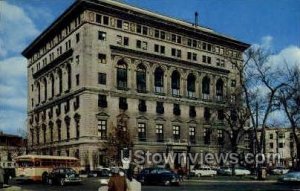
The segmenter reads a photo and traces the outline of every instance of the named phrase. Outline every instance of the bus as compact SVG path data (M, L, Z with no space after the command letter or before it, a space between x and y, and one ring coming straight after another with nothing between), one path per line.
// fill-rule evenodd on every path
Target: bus
M79 173L80 168L80 164L79 159L78 159L74 157L58 156L46 155L23 155L15 158L16 168L16 178L14 178L18 181L41 181L45 183L47 182L48 175L54 168L59 167L69 167L73 169L78 173Z

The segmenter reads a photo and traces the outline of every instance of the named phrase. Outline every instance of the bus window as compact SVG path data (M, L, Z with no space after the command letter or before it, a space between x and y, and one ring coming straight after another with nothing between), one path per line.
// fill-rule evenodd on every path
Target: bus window
M18 161L17 163L18 167L32 167L33 166L33 162L29 161Z
M35 164L36 168L38 166L40 166L40 161L36 161Z

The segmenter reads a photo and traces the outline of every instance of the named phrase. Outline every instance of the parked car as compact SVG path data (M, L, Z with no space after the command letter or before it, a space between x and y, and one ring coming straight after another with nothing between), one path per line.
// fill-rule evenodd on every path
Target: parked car
M109 176L110 172L110 169L108 168L99 168L101 169L96 169L89 172L88 173L88 177L96 177Z
M235 171L235 175L238 176L250 175L251 173L250 171L244 168L240 167L236 167L234 173ZM216 172L220 175L232 175L232 168L227 167L223 167L221 168Z
M239 167L237 168L235 168L235 175L238 176L242 176L249 175L252 173L250 171L245 168Z
M204 176L213 176L217 175L217 171L216 170L212 170L210 167L204 166L203 167L199 167L201 168L191 170L191 173L194 175L199 177Z
M53 170L48 176L48 181L47 181L50 185L54 184L58 184L62 186L63 186L67 183L80 183L81 181L79 174L75 173L77 172L71 168L67 168L61 167L63 168L57 168L53 169Z
M142 170L140 174L138 174L137 179L137 180L143 184L153 184L172 185L180 185L180 179L178 175L166 169L162 168L146 168Z
M271 171L272 174L277 175L281 175L285 174L289 172L289 169L282 167L277 167L272 170Z
M284 183L300 183L300 171L293 171L295 172L290 172L286 174L285 174L278 179L279 182Z
M222 175L232 175L232 169L228 167L222 167L217 170L217 174Z

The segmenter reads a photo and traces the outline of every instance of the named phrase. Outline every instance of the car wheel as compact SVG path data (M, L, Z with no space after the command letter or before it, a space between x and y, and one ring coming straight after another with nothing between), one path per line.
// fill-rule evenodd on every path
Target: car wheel
M169 186L170 185L170 181L168 180L167 179L164 183L165 186Z
M62 177L60 180L60 185L63 186L65 185L65 181Z
M48 184L51 185L53 184L53 180L49 178L48 179Z

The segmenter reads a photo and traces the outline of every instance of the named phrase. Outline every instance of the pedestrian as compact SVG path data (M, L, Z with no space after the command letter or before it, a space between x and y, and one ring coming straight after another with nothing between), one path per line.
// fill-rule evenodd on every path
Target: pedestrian
M180 179L180 181L183 181L184 172L182 168L183 167L179 167L178 171L177 172L178 175Z
M109 180L108 185L108 191L127 191L127 185L125 176L121 176L119 173L119 168L116 167L111 170L112 175Z
M131 170L128 171L126 182L127 180L127 191L141 191L141 183L137 181L137 180L133 178L133 171Z

